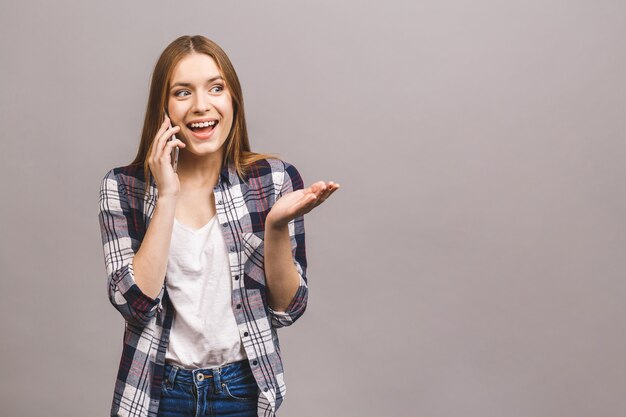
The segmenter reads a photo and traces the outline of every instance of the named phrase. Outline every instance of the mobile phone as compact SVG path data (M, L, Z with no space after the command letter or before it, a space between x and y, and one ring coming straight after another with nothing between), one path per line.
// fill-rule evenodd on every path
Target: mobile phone
M174 172L177 172L177 166L178 162L179 150L178 146L176 146L172 149L171 154L171 162ZM168 140L168 142L174 139L177 139L175 135L172 135ZM167 109L164 109L165 114L168 118L169 120L169 113L168 115ZM169 127L172 128L171 121L170 119Z

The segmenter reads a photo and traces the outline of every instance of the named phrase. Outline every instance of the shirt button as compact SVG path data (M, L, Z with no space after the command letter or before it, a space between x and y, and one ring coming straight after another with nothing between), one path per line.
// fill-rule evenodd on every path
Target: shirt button
M234 252L235 251L235 247L233 246L230 247L230 252Z
M264 387L263 389L265 393L266 392L269 390L268 387Z
M250 334L248 332L244 332L243 335L245 337L246 337Z
M235 275L234 279L237 280L239 280L239 275Z
M257 365L258 363L257 359L256 361L255 359L253 362L253 365Z
M222 205L223 203L222 199L221 201L220 199L217 203L218 205Z
M237 306L237 309L241 309L241 304L237 304L236 308Z
M228 225L228 223L223 223L222 225L223 227L227 227Z

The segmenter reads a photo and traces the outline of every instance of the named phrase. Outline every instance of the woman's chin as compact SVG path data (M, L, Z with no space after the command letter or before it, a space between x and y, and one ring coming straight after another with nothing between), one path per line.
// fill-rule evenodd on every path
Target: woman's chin
M212 143L190 143L186 140L185 142L187 146L181 151L193 157L209 157L222 156L224 150L224 146L215 146L218 144Z

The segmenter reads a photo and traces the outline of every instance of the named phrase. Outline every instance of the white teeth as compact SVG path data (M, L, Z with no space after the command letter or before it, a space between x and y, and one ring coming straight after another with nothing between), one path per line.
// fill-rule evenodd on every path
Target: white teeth
M214 121L210 121L199 123L192 123L189 125L193 128L201 128L210 126L214 126L216 123L216 121L212 120Z

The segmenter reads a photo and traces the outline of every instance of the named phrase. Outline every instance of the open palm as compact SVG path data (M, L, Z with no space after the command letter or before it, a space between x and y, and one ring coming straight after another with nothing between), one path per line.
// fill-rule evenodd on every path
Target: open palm
M331 181L327 182L319 181L306 188L285 194L278 199L272 207L268 215L267 220L272 226L278 227L287 225L292 220L307 213L324 202L335 191L339 188L339 185Z

